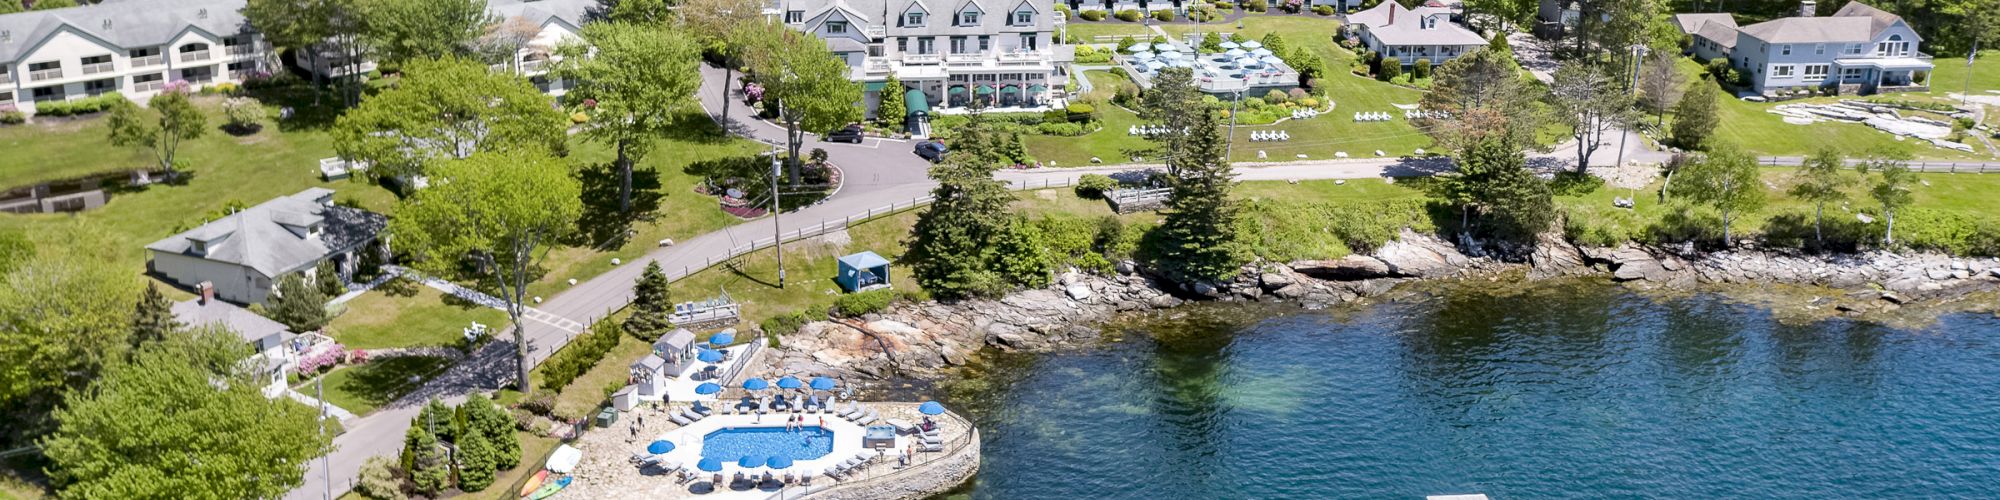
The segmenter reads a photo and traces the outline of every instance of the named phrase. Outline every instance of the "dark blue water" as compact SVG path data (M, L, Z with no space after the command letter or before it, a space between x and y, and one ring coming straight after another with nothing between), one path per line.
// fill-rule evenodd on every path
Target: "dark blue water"
M968 411L984 431L982 473L969 489L975 498L1411 498L1444 493L1486 493L1497 499L1607 497L1706 498L1838 498L1989 497L2000 494L2000 320L1989 314L1952 314L1925 328L1904 330L1842 319L1787 326L1763 310L1709 295L1657 300L1595 284L1565 284L1512 292L1460 292L1332 313L1219 305L1175 312L1177 317L1124 324L1122 338L1088 350L1053 354L1000 356L952 391L948 402Z

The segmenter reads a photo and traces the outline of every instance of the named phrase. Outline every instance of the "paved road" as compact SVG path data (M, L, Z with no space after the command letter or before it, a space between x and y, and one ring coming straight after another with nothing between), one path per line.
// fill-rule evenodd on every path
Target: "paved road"
M648 262L659 262L673 280L700 269L735 248L775 234L772 220L758 220L683 239L562 291L537 306L538 319L524 324L532 364L538 364L572 338L581 328L556 326L587 325L630 302L632 285ZM368 457L395 454L409 425L425 402L435 397L455 404L470 392L498 387L514 373L512 342L493 342L413 393L387 405L371 415L346 421L347 432L335 440L336 450L331 455L331 494L337 497L350 489L361 465ZM824 143L810 138L807 146L827 149L830 161L844 170L843 187L822 203L782 214L783 232L797 230L927 195L935 184L927 177L927 163L915 157L905 141L869 139L862 144ZM1450 166L1446 161L1393 158L1369 158L1260 164L1238 163L1238 178L1244 180L1330 179L1428 175ZM745 105L731 104L729 116L721 116L723 71L703 66L699 100L709 114L733 133L771 144L783 144L783 129L749 117ZM1151 165L1128 165L1111 167L1019 170L1004 171L995 176L1023 187L1071 182L1084 173L1113 173L1145 169ZM312 461L304 485L286 496L290 500L319 498L327 488L325 460ZM1547 164L1562 164L1574 156L1572 148L1560 148L1539 158ZM1616 142L1593 157L1594 164L1607 165L1614 161ZM1631 141L1630 147L1637 152L1642 141Z

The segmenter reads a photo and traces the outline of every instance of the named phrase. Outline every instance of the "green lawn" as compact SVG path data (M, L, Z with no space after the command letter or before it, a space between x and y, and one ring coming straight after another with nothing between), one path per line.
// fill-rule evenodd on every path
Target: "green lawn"
M1659 202L1658 191L1662 181L1655 181L1644 189L1636 190L1605 188L1581 196L1557 196L1557 205L1569 215L1572 228L1587 227L1605 234L1639 238L1651 227L1680 209ZM1991 193L2000 192L2000 175L1982 174L1919 173L1918 177L1924 182L1912 187L1916 200L1911 207L1962 214L1976 218L1992 218L2000 215L1992 206ZM1797 216L1810 212L1810 205L1783 193L1794 184L1797 170L1792 168L1768 168L1763 171L1764 182L1769 188L1767 202L1762 209L1744 214L1731 227L1736 236L1766 233L1774 216ZM1855 211L1877 212L1879 205L1866 195L1868 187L1865 183L1850 187L1845 209L1836 205L1828 208L1826 216L1829 223L1851 221ZM1635 209L1621 209L1611 206L1613 197L1632 197L1638 202ZM1906 227L1899 224L1898 231L1901 235Z
M421 386L421 384L449 368L450 360L441 357L405 356L372 361L359 365L342 367L322 376L326 392L326 401L358 415L365 415ZM314 382L308 381L294 388L305 395L313 395L316 388Z
M1139 23L1129 23L1112 20L1107 16L1107 21L1098 23L1086 22L1071 22L1067 26L1069 36L1076 38L1087 44L1098 43L1117 43L1123 36L1132 36L1136 40L1143 42L1157 35L1145 26ZM1113 37L1099 40L1098 36Z
M1108 164L1128 163L1131 156L1128 151L1151 148L1151 143L1140 137L1127 134L1129 127L1141 123L1137 115L1110 102L1110 97L1117 87L1137 87L1130 79L1107 71L1094 70L1084 72L1084 76L1092 82L1094 90L1088 94L1094 97L1093 102L1099 103L1097 111L1102 130L1077 137L1065 137L1023 133L1024 148L1037 160L1067 167L1091 165L1090 158L1098 157Z
M1783 122L1782 117L1766 111L1779 104L1750 102L1724 95L1718 99L1720 124L1711 137L1757 155L1768 156L1803 156L1823 148L1831 148L1856 154L1875 149L1908 150L1915 158L1932 159L1992 159L1990 155L1965 153L1938 147L1916 140L1896 141L1895 137L1863 124L1839 122L1822 122L1809 125L1795 125ZM1694 85L1705 84L1699 77L1703 68L1691 59L1681 59L1680 66ZM1820 97L1791 101L1787 103L1832 102L1855 97ZM1976 144L1975 149L1984 149Z
M474 322L488 325L496 335L508 326L508 319L504 311L476 305L450 297L432 288L407 281L399 287L410 291L414 294L396 293L381 289L373 290L346 303L346 312L329 324L328 329L334 338L350 349L371 349L397 347L458 345L462 339L462 329Z
M1999 95L1986 92L1992 90L2000 90L2000 62L1993 59L2000 56L2000 50L1983 50L1969 71L1972 78L1968 81L1966 77L1968 72L1965 56L1945 57L1941 56L1932 60L1935 67L1931 75L1929 96L1947 97L1952 93L1961 93L1969 87L1973 95Z

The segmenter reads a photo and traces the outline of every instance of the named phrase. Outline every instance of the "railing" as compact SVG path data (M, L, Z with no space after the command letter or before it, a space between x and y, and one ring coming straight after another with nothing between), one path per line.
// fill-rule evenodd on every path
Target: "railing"
M89 75L111 72L115 69L112 62L99 63L89 64L82 66L82 74Z
M12 73L0 73L0 84L13 83Z
M141 82L134 83L134 92L145 92L161 90L164 87L165 81L155 80L157 81Z
M943 58L938 54L906 54L901 57L905 63L911 63L922 64L926 63L933 64L941 62Z
M982 51L976 51L974 52L956 52L949 54L948 59L953 62L983 62L987 57L987 53Z
M165 64L165 59L163 55L156 54L150 56L131 58L131 65L134 67L143 67L156 66Z
M246 55L254 52L256 46L247 44L241 45L233 45L225 47L225 54L232 56Z
M891 63L887 58L881 57L869 57L864 60L866 70L872 72L885 72L891 69Z
M59 68L51 69L33 71L29 72L31 81L38 81L51 80L63 78L63 71Z
M182 52L180 57L181 61L186 62L205 61L210 59L211 54L209 50L197 50L199 51Z
M880 38L886 36L886 29L884 26L874 25L863 27L864 34L872 38Z
M2000 163L1992 162L1958 162L1936 161L1909 161L1904 163L1911 171L1933 173L1973 173L1977 174L1992 173L2000 173ZM1766 166L1799 166L1803 160L1798 157L1781 157L1771 156L1757 158L1760 164ZM1866 160L1848 160L1848 165L1861 165Z
M733 385L732 381L742 372L752 358L768 341L761 335L746 342L746 347L734 363L718 377L715 381L725 387Z
M794 229L781 234L778 241L788 242L817 236L846 229L854 224L906 211L931 202L933 198L927 195L906 201L894 202L885 206L869 209L863 213L846 216L839 219L823 219L813 226ZM670 270L667 277L671 281L677 281L695 273L759 250L774 246L774 238L764 238L750 243L733 247L722 256L705 258L702 264L685 266L676 273ZM1068 187L1074 184L1074 180L1065 178L1053 180L1010 182L1009 189L1020 190Z
M1041 51L1010 51L999 53L999 59L1004 62L1013 62L1028 61L1039 62L1048 60L1051 56L1050 53Z
M534 60L524 61L520 63L520 71L524 73L540 71L546 67L548 63L548 61L544 59Z
M794 486L783 488L767 497L768 500L802 499L848 488L861 488L895 480L902 480L919 473L933 473L928 466L940 460L956 456L975 442L978 436L977 428L967 419L949 410L937 416L942 420L952 421L964 427L965 431L944 444L940 452L921 452L911 458L911 462L902 468L857 480L845 481L816 490L808 486ZM860 471L866 474L889 463L872 463Z

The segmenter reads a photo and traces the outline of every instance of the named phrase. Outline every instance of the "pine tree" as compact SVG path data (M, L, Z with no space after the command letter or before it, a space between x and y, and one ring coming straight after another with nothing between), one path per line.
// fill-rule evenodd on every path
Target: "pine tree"
M650 342L673 328L672 318L673 306L671 301L669 283L657 262L650 262L634 286L634 299L632 303L632 314L624 320L625 331L638 338Z
M450 479L450 468L443 451L439 447L437 437L420 425L412 425L406 434L405 445L405 469L409 475L410 481L418 493L431 496L448 488Z
M1049 283L1053 261L1044 242L1042 230L1025 217L1014 214L994 237L992 245L995 257L993 266L994 271L1014 284L1026 287L1042 287Z
M1706 149L1709 135L1719 124L1717 105L1716 84L1708 81L1695 82L1693 89L1686 93L1674 107L1675 121L1672 126L1672 136L1676 144L1684 149L1697 150Z
M300 273L292 273L281 278L277 295L273 296L268 300L267 315L296 332L307 332L317 330L325 325L328 320L325 304L327 299L319 290L306 284Z
M1004 183L993 179L994 167L1003 161L999 135L976 108L967 123L958 129L954 142L956 149L940 164L931 168L930 176L940 184L933 191L934 202L921 213L912 229L912 240L903 260L911 264L913 278L935 297L948 300L995 294L1003 290L1006 280L989 267L993 252L989 243L1008 221L1008 208L1013 200Z
M521 457L521 448L512 417L484 395L472 394L458 408L460 427L458 435L464 436L474 434L482 435L495 452L494 461L497 469L510 469L519 464Z
M431 399L412 422L412 426L423 427L439 440L448 442L455 441L457 430L462 426L457 423L457 412L450 406L438 399Z
M482 491L493 484L496 475L495 450L484 435L479 433L471 433L461 437L457 443L457 465L459 488L468 492Z
M1166 109L1178 109L1192 120L1183 134L1165 134L1158 141L1170 151L1170 173L1165 177L1173 193L1164 211L1157 256L1165 272L1184 280L1214 280L1233 275L1247 258L1247 253L1236 237L1237 207L1229 196L1233 173L1226 155L1227 139L1223 136L1220 114L1203 104L1188 69L1164 70L1150 94L1160 94L1155 100L1149 95L1148 104Z
M314 282L322 296L330 299L346 293L347 289L340 276L337 268L331 260L323 260L316 268L314 274Z
M155 283L149 283L137 302L133 317L132 345L136 349L146 344L160 342L184 326L174 316L171 310L171 304L159 291Z
M1554 212L1552 196L1548 185L1527 168L1525 157L1519 148L1510 146L1501 135L1482 137L1478 142L1457 153L1457 171L1438 176L1432 184L1433 193L1457 206L1461 213L1460 229L1462 238L1469 239L1473 233L1473 215L1491 223L1488 232L1497 236L1513 238L1530 238L1548 227Z

